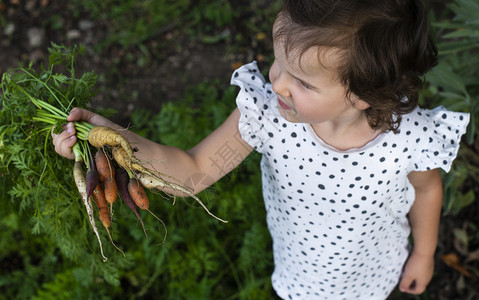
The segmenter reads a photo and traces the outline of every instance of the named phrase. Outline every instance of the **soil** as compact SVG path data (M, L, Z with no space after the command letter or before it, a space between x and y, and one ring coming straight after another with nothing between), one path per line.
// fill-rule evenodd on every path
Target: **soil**
M48 48L52 43L61 44L70 47L76 44L84 46L86 50L77 60L77 74L92 71L101 75L97 83L99 92L92 102L97 107L113 108L118 111L113 120L125 125L133 109L142 108L159 112L162 102L179 100L185 87L216 78L222 78L227 86L233 69L239 64L256 59L249 51L231 53L227 41L213 44L205 44L192 40L180 26L167 26L159 29L157 35L144 43L145 48L133 47L125 48L120 45L109 45L98 51L100 42L106 38L109 29L107 24L100 21L89 19L88 15L73 13L65 1L31 0L25 1L12 0L0 2L0 14L7 21L0 32L0 73L28 62L33 62L35 66L48 65ZM61 24L60 28L52 19Z
M268 38L253 51L241 49L233 52L227 41L210 45L191 40L182 28L175 26L161 28L156 38L145 43L148 54L136 47L125 49L119 45L110 45L98 52L97 44L108 35L108 25L88 18L88 15L81 14L77 15L69 10L65 1L31 0L22 0L0 1L0 14L6 21L2 26L0 32L0 74L9 69L31 61L37 64L47 63L49 46L51 42L68 46L75 44L83 44L87 49L78 62L78 72L95 71L99 76L99 92L93 101L93 105L116 109L118 113L111 118L115 121L125 126L129 123L129 116L134 109L144 108L154 112L160 110L162 102L179 100L185 87L210 79L219 78L227 85L233 69L239 64L258 58L261 62L262 51L268 51ZM468 209L463 211L457 216L447 216L442 219L436 263L436 274L428 288L429 299L443 300L462 299L479 299L479 281L446 265L441 256L452 253L458 253L460 260L465 259L471 250L477 249L478 245L469 245L469 250L461 246L457 236L457 229L462 229L469 224L478 224L479 200ZM389 299L419 299L396 293ZM51 20L55 18L61 20L62 26L56 27ZM464 230L477 235L477 230L469 227Z

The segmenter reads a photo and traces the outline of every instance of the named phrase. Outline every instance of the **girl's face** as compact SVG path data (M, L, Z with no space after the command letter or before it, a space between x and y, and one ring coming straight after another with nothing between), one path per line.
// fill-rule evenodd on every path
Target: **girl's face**
M309 123L313 125L317 123L334 122L330 125L338 125L348 123L358 117L368 105L351 94L351 99L347 99L346 89L337 78L336 67L339 55L335 49L309 48L301 57L292 51L286 56L282 39L274 40L274 48L275 60L269 71L269 76L273 90L277 95L280 114L287 120L291 122ZM281 20L280 17L273 28L273 32Z

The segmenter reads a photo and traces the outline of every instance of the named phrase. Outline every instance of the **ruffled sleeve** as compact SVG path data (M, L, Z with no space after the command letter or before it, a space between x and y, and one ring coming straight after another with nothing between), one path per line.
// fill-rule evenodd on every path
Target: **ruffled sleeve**
M239 86L240 90L237 96L236 101L237 106L241 114L239 122L239 131L243 139L258 152L262 152L264 147L268 140L274 136L274 131L278 130L277 125L274 121L272 116L279 114L273 110L276 108L271 105L273 99L276 97L271 88L271 84L266 82L263 76L259 70L256 62L252 62L241 67L234 72L231 79L231 84Z
M415 112L417 117L423 120L422 124L425 137L422 141L417 152L418 154L414 163L411 171L424 171L437 168L441 168L448 173L453 161L457 155L462 135L466 133L466 128L469 122L469 114L449 111L441 106L431 110L424 110L420 109ZM414 121L416 125L422 122Z

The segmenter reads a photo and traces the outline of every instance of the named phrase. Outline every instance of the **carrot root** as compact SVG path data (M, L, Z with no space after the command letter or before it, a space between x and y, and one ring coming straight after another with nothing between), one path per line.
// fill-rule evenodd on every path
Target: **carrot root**
M129 179L128 186L128 191L131 197L135 203L140 209L144 210L148 210L149 208L149 200L147 196L143 187L136 177L132 177Z
M147 173L151 172L146 168L142 166L140 162L136 157L132 156L131 156L121 147L116 147L112 148L112 153L113 157L115 160L123 169L131 171L135 171Z
M136 205L130 195L128 191L128 187L129 177L127 173L124 169L118 167L115 171L115 175L118 188L119 191L122 199L125 203L134 213L141 223L143 230L145 234L146 238L148 238L144 224L144 223L141 217L138 212Z
M133 177L129 179L128 186L128 191L131 197L135 203L140 209L148 211L151 215L157 219L163 226L165 230L165 236L163 242L160 244L163 244L166 239L167 234L167 230L166 226L163 221L152 212L149 208L149 200L144 189L142 185L138 179L134 177Z
M100 179L100 180L104 181L109 179L110 180L114 178L114 169L109 158L105 153L105 149L98 149L96 153L95 154L95 160L96 166Z
M107 180L103 181L105 197L107 202L112 206L115 201L116 201L117 197L117 192L118 190L116 182L113 178L112 180Z
M104 262L108 261L104 254L100 237L96 226L92 208L91 202L87 196L86 179L83 170L82 166L83 162L77 160L74 165L73 172L75 183L80 194L86 209L89 219L91 225L94 232L96 236L100 247L100 251Z
M111 217L107 206L108 204L106 200L104 191L101 186L102 185L98 184L92 194L95 203L98 208L98 212L99 218L109 237L111 244L119 251L125 256L125 254L121 249L117 247L112 238L109 229L111 225Z
M115 244L110 233L109 229L105 227L105 229L109 237L111 244L120 252L121 252L124 257L126 257L125 253Z
M112 153L113 157L118 164L124 169L136 173L145 173L155 177L163 177L173 181L179 181L173 177L163 173L146 168L142 163L142 162L135 157L130 157L124 149L120 147L112 148Z
M98 172L95 170L91 169L87 171L86 177L86 181L87 197L90 197L92 193L93 192L100 181L99 179Z
M88 135L88 142L95 147L102 148L106 146L115 147L120 147L125 150L129 157L134 157L134 152L128 141L119 133L113 129L108 127L100 126L96 126L91 129Z
M169 188L183 193L187 195L197 201L208 214L218 220L224 223L228 222L212 214L204 204L191 190L172 182L168 182L157 176L151 174L145 173L140 173L136 175L138 179L145 188L152 189L162 190L165 188Z
M166 238L168 234L168 233L166 225L159 217L154 214L151 210L147 209L148 212L161 223L165 231L165 235L163 240L160 244L160 245L164 244L165 240L166 242Z

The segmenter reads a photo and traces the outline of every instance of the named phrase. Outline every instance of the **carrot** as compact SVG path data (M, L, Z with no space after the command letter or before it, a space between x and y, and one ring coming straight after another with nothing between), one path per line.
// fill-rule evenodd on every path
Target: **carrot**
M125 203L134 213L140 221L142 225L145 234L147 238L148 238L144 225L143 221L137 210L135 202L134 202L129 193L128 188L129 177L127 173L124 169L118 167L115 171L115 176L119 192L122 199Z
M148 189L164 190L166 188L172 189L185 194L197 201L205 210L209 215L222 222L227 223L227 221L223 220L211 213L199 198L189 189L177 184L173 182L168 182L157 176L153 175L149 173L138 173L136 176L139 181L142 185Z
M100 180L104 183L104 190L106 201L112 206L115 201L116 201L117 197L117 187L115 179L115 172L110 160L105 154L103 149L99 149L95 155L95 161Z
M111 224L111 220L108 214L105 216L103 212L105 210L103 209L108 209L107 207L107 203L105 197L103 189L102 189L100 184L98 184L92 194L92 196L96 205L98 209L102 211L100 215L100 220L105 228L109 228Z
M118 164L120 166L124 169L131 171L136 171L141 172L148 173L152 172L140 164L139 160L138 160L134 157L129 156L127 152L121 147L113 147L112 149L112 153L113 157Z
M98 184L92 194L95 203L98 209L99 218L107 232L108 235L113 246L118 250L125 256L125 253L115 245L112 238L109 230L111 223L111 219L109 211L107 205L107 200L106 200L104 192L100 184Z
M173 177L168 175L160 172L151 170L147 168L142 165L138 161L130 159L127 154L122 148L117 147L112 149L112 153L113 157L118 164L123 168L131 172L138 174L142 174L146 176L150 179L155 182L154 188L162 190L168 188L174 191L179 191L189 195L193 198L194 194L190 188L179 183L174 183L173 181L178 181ZM162 177L165 177L172 180L172 181L167 181ZM143 184L143 186L149 188L147 185Z
M100 181L98 172L97 171L96 165L92 156L89 148L87 148L87 152L89 157L90 163L90 165L87 171L86 177L87 191L87 197L89 198L96 187Z
M114 178L114 169L108 157L105 153L103 149L98 149L96 153L95 154L95 161L100 180L103 181L107 179L110 180Z
M112 181L106 180L103 183L104 187L104 191L106 200L110 205L110 208L116 200L117 198L117 192L118 190L117 185L115 179L110 180Z
M120 166L126 170L137 173L144 173L149 174L154 177L164 177L172 180L176 180L175 178L166 174L156 171L151 170L143 166L139 160L135 158L130 158L124 149L120 147L113 147L112 150L112 154L114 159L118 164ZM165 180L165 184L167 183Z
M101 241L95 222L91 205L91 202L87 196L86 179L82 169L83 162L78 160L74 162L73 174L74 180L81 197L86 208L90 223L99 243L100 249L101 254L105 263L107 260L103 253L102 245Z
M128 185L128 191L131 197L134 202L140 209L148 211L151 215L155 217L159 222L161 222L166 231L166 226L163 221L154 214L149 208L149 200L142 185L141 184L135 177L131 177L129 180ZM165 238L166 240L166 236L165 234Z
M127 140L119 133L113 129L108 127L99 126L95 126L89 131L88 136L88 142L95 147L102 148L106 146L115 147L120 147L125 150L127 154L130 158L134 158L134 152L131 146Z
M94 167L91 167L87 172L86 177L86 181L87 197L90 197L95 188L98 184L100 182L99 178L98 173ZM93 166L95 165L92 161L91 165Z
M175 178L162 173L153 171L144 167L140 162L133 154L133 151L129 154L122 145L112 148L112 153L113 157L120 167L131 172L140 173L137 176L143 186L149 189L155 189L160 190L169 189L183 193L194 199L206 210L208 214L221 221L227 224L227 221L221 219L212 214L206 207L198 197L194 194L192 190L185 186L171 181L167 181L160 177L167 177L171 179ZM117 184L119 184L117 178Z
M140 183L135 177L129 179L128 187L128 191L129 191L131 197L135 203L140 209L147 210L149 209L149 201L148 197L147 197L144 189Z

